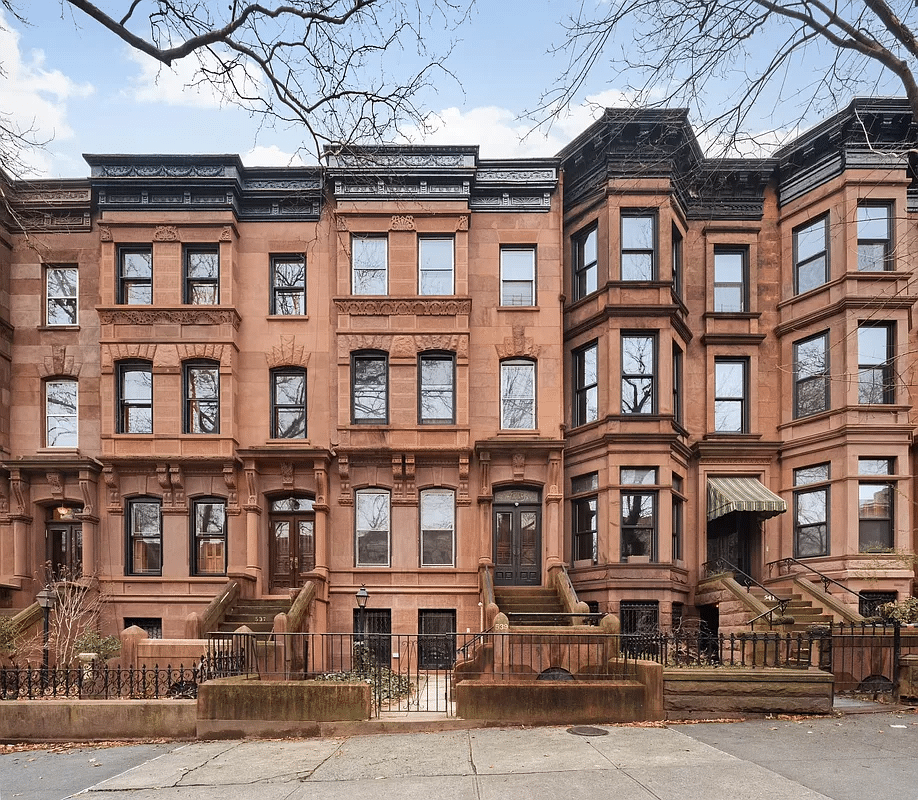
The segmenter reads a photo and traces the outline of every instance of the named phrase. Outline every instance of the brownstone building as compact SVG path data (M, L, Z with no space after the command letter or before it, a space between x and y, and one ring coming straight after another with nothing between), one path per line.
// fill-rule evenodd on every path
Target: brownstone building
M481 570L499 585L540 585L563 563L581 600L622 615L626 626L715 613L696 590L711 561L775 587L793 570L815 570L848 588L846 604L910 595L914 576L913 310L918 188L905 153L916 132L904 101L858 101L767 159L705 159L683 111L610 111L553 159L481 160L476 147L391 146L331 156L322 168L246 169L236 156L88 156L89 179L22 184L0 230L0 584L9 607L24 608L51 573L97 575L110 599L110 629L136 624L171 638L233 579L247 598L286 597L309 581L318 589L308 617L311 631L351 631L356 589L368 587L374 626L396 632L481 629Z

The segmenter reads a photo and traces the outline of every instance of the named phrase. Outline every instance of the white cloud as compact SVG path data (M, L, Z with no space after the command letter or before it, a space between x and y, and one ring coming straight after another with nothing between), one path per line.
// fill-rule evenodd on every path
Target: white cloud
M139 73L130 79L132 86L126 93L135 100L142 103L161 104L199 108L221 108L230 103L238 103L238 98L230 88L216 86L201 76L201 63L195 54L173 62L172 66L167 66L131 47L127 52L127 57L139 66ZM234 79L239 82L242 90L247 96L259 96L261 83L252 73L247 71L241 65L233 71ZM203 56L205 63L212 62L216 68L216 57L208 52Z
M24 55L20 49L20 33L11 26L7 17L0 10L0 51L3 55L2 64L3 73L0 77L0 105L8 119L19 131L31 131L29 136L39 141L49 141L49 147L53 147L53 142L72 138L74 133L67 120L68 114L67 100L84 97L93 93L94 87L90 84L78 84L58 70L45 69L45 54L39 49ZM47 174L51 168L52 156L47 152L36 149L22 152L21 157L26 174L22 177L35 177Z
M276 145L256 146L240 157L244 164L250 167L260 166L273 167L293 167L304 166L304 161L298 153L289 153L282 150Z

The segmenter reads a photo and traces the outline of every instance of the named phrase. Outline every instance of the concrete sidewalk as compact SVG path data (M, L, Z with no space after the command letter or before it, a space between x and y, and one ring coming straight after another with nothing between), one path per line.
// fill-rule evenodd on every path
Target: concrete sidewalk
M668 727L600 727L605 736L574 736L567 728L484 729L305 740L207 742L181 745L80 793L86 800L307 800L351 800L362 797L378 800L537 800L544 797L553 800L694 800L863 800L878 793L912 799L918 795L918 716L906 713L886 713L801 721L759 720L745 723L680 725ZM874 790L865 791L864 769Z

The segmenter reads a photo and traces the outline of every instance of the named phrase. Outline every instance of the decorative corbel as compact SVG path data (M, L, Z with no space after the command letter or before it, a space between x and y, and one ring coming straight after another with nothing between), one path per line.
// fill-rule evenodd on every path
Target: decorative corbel
M173 497L169 472L169 468L168 464L163 463L156 465L156 473L158 483L162 492L162 502L164 510L173 506Z
M294 487L295 475L294 465L292 461L282 461L280 465L280 470L282 479L282 483L285 489L291 489Z
M81 470L79 477L79 484L83 501L83 508L82 515L91 517L94 516L94 508L96 492L96 482L89 470Z
M519 481L523 480L525 472L525 468L526 462L524 453L514 453L512 456L512 468L514 480Z
M317 459L314 463L314 472L316 491L315 505L323 506L327 506L328 482L328 474L325 462Z
M349 460L347 455L340 455L338 458L338 468L340 488L339 499L339 505L346 506L353 505L353 496L350 483L349 468Z
M391 458L393 489L392 492L392 502L397 503L402 501L404 494L404 471L403 456L394 454Z
M59 503L64 500L64 489L62 472L56 471L50 471L46 473L46 480L52 496L55 501Z
M459 484L457 496L457 504L462 505L468 505L471 501L469 494L469 457L466 455L460 455L458 459Z
M173 491L173 502L175 508L186 509L186 501L183 475L182 470L180 465L172 465L169 469L170 481Z
M119 514L123 512L118 476L113 466L103 466L102 477L108 492L108 499L107 512L112 513Z
M245 468L245 475L248 495L245 507L246 511L258 510L258 490L257 471L253 465L247 464Z
M231 515L238 515L240 511L235 470L234 466L232 462L227 462L223 468L223 476L228 495L227 502L227 513Z
M403 490L405 500L411 504L418 504L418 497L416 483L416 472L415 455L409 454L404 457L404 478L405 478Z

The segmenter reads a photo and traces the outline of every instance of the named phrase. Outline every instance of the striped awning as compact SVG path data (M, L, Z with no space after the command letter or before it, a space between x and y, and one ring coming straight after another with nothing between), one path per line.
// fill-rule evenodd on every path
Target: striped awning
M758 479L746 477L711 477L707 483L707 520L711 521L734 511L757 513L763 519L775 516L786 511L785 501L765 487Z

